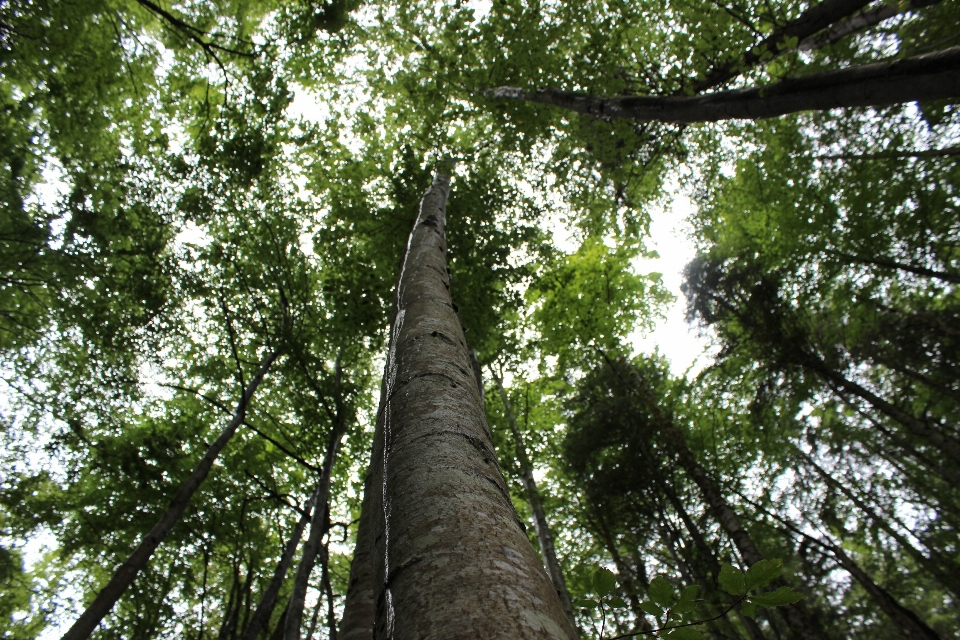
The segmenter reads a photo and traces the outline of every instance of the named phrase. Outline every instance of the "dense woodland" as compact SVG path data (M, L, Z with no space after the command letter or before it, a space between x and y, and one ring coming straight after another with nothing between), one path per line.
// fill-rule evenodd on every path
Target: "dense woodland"
M0 456L0 634L4 638L106 638L273 639L668 637L755 640L960 638L960 225L960 3L956 0L579 0L407 1L349 0L6 0L0 3ZM558 614L536 627L485 633L484 608L445 604L471 598L477 575L503 563L469 538L443 571L418 555L393 567L409 539L390 536L387 476L405 460L391 449L393 398L432 398L442 388L470 391L483 433L457 440L491 469L485 479L510 510L501 527L524 540L537 579L515 578L508 588ZM681 196L695 204L688 224L698 252L685 271L686 320L711 343L705 367L680 376L661 351L639 353L635 338L655 328L675 294L640 265L653 254L649 225ZM430 240L442 294L464 364L395 382L410 257ZM415 463L459 467L422 443ZM449 174L445 224L428 213ZM392 501L398 519L422 517Z

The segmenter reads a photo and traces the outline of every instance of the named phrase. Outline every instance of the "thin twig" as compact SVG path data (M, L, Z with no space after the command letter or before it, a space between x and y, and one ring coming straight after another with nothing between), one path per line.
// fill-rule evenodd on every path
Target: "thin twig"
M704 619L688 623L644 631L633 632L612 637L606 640L617 640L624 638L653 634L662 631L667 631L679 628L694 626L717 620L723 617L746 599L747 595L745 594L740 596L725 610L712 618Z

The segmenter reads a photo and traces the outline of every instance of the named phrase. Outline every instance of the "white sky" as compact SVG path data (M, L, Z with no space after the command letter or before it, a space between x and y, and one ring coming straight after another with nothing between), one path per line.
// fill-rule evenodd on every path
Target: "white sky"
M636 350L645 353L659 352L670 360L672 373L678 376L695 375L709 364L710 356L705 353L709 344L708 338L699 334L699 329L685 321L686 302L681 289L684 267L695 257L696 249L687 229L687 219L693 212L693 204L680 192L676 184L668 184L667 188L672 192L672 207L652 213L650 248L659 252L660 258L641 260L638 266L641 273L658 272L663 273L663 284L675 297L675 301L667 309L665 319L659 322L655 330L647 334L636 333L631 336Z

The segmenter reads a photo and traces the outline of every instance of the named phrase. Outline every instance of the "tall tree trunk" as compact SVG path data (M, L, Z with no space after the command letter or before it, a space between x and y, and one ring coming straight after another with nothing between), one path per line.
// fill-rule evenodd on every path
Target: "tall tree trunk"
M285 622L284 640L300 640L304 605L309 579L322 543L323 536L328 529L329 491L333 466L348 423L348 418L342 392L342 349L335 363L335 419L328 442L322 469L317 502L310 525L310 534L304 547L295 577Z
M960 95L960 45L934 53L794 77L760 87L716 92L697 96L626 96L610 98L600 98L580 93L550 89L530 91L514 87L501 87L486 91L488 96L497 99L513 99L549 105L600 118L654 121L683 124L734 119L756 120L809 110L823 110L845 107L885 106L900 103L950 98Z
M686 441L686 437L669 416L659 410L656 399L648 388L635 368L625 360L621 360L633 377L635 391L644 402L656 420L660 432L676 454L680 465L702 491L704 498L712 513L724 530L730 537L748 567L763 559L762 555L752 539L742 526L736 513L726 500L712 478L696 459ZM783 608L783 612L793 632L804 640L816 640L822 637L818 626L803 606L798 603ZM616 365L608 359L608 364L615 369ZM784 584L781 578L778 583Z
M383 434L379 458L382 496L378 513L375 565L376 614L374 636L379 639L407 640L412 638L467 637L516 639L537 638L575 639L578 635L567 618L555 590L523 530L496 461L465 339L450 298L446 261L445 210L450 178L439 173L422 201L419 215L409 239L396 294L396 311L377 426Z
M924 440L930 445L937 448L959 465L960 463L960 441L922 420L885 400L831 368L816 356L811 355L803 359L803 365L817 374L827 382L832 383L852 395L860 398L870 404L873 408L897 422L913 435Z
M118 567L113 576L79 618L62 637L61 640L86 640L146 565L159 545L182 516L196 491L204 481L218 456L245 419L247 406L264 377L280 353L280 349L275 349L267 357L241 395L234 417L207 450L194 470L181 486L168 508L127 559Z
M509 399L500 376L490 368L491 373L496 383L498 391L504 406L507 419L514 441L515 453L519 466L527 500L530 507L544 563L547 569L564 610L572 626L576 627L571 600L557 555L551 531L544 510L540 493L533 474L533 466L530 460Z
M322 474L321 479L317 483L304 511L295 526L289 538L269 584L263 593L256 609L242 636L242 640L256 640L272 615L281 588L307 525L311 519L311 513L317 501L319 493L322 489Z
M707 565L713 579L711 585L717 585L721 566L713 551L706 542L702 533L693 521L686 509L668 482L661 482L661 488L688 531L700 556ZM757 623L751 618L742 615L741 608L738 604L734 609L752 640L765 640L765 636ZM727 598L728 603L734 600L733 595ZM717 590L714 586L712 590Z
M380 491L379 475L375 474L374 461L372 457L366 477L356 540L350 570L348 587L339 629L340 640L372 640L374 621L374 570L373 557L375 542L375 526L377 507L377 495ZM383 438L379 429L374 438L374 454Z
M916 563L956 596L960 596L960 565L948 556L944 556L935 552L935 556L931 558L918 549L899 531L890 525L889 521L883 514L879 514L861 499L844 483L838 480L814 461L809 455L795 448L796 453L821 476L828 485L839 491L856 505L858 509L877 526L897 541L901 549L914 559Z
M920 619L916 614L904 607L888 592L870 578L844 551L839 545L825 545L833 554L839 563L864 589L871 596L878 606L892 621L904 637L910 640L941 640L940 636Z
M337 623L334 599L334 594L329 575L329 548L325 545L321 551L321 584L323 588L327 605L327 614L328 640L337 640Z

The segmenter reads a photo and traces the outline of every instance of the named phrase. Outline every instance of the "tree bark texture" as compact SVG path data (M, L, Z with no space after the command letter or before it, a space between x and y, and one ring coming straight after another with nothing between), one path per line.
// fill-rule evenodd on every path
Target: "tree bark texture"
M520 467L521 477L534 522L542 557L564 610L572 626L576 627L576 621L574 617L572 603L558 558L551 531L544 510L540 493L533 474L533 467L528 455L510 402L501 378L491 370L504 406L507 419L514 440L515 454Z
M63 636L60 640L86 640L146 565L157 548L180 519L187 508L193 495L206 478L220 453L245 419L247 406L264 377L280 354L280 349L275 349L266 358L242 394L233 418L207 450L194 470L179 488L170 505L154 526L142 539L138 546L118 568L110 580L78 619Z
M487 97L520 100L550 105L600 118L689 124L733 119L756 120L804 111L854 107L876 107L908 102L960 97L960 45L934 53L789 78L765 86L717 92L696 96L628 96L600 98L580 93L550 89L530 91L514 87L501 87L486 91Z
M371 458L380 465L381 497L377 515L375 569L375 638L399 640L453 638L521 640L531 638L574 639L578 635L567 619L555 590L523 530L496 461L463 331L452 305L446 263L445 210L450 178L439 173L422 201L420 211L406 249L396 293L395 314L378 419L382 450Z

